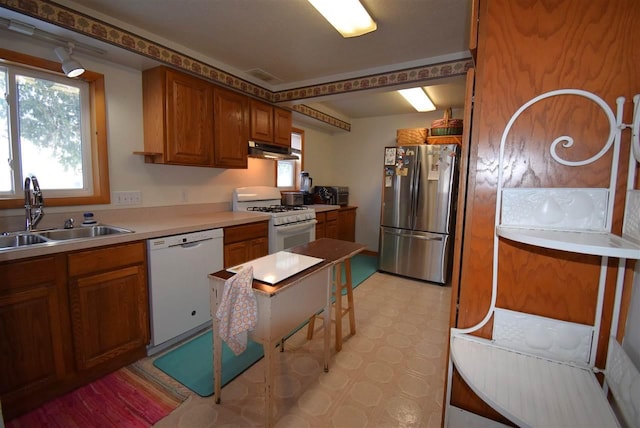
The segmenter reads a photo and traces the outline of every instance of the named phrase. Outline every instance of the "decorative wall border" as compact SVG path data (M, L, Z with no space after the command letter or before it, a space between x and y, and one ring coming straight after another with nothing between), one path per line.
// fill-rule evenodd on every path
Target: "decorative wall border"
M340 94L386 87L401 84L406 84L462 75L466 75L467 71L474 66L472 58L412 68L377 74L298 88L273 93L272 102L279 102L297 100L321 96Z
M223 85L253 97L272 103L305 99L319 96L341 94L396 85L402 83L418 82L466 74L467 70L473 67L472 58L372 75L275 92L257 85L170 48L85 14L48 0L0 0L0 7L8 9L113 45L202 77L215 83ZM343 130L350 131L350 124L304 105L289 107L302 114Z
M303 104L290 105L290 109L304 115L333 126L346 131L350 132L351 128L350 123L341 120L315 109Z

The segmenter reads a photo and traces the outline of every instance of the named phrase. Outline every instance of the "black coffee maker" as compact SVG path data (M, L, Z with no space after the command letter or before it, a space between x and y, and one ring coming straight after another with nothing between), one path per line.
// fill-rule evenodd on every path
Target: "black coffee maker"
M303 195L303 201L304 205L309 205L313 204L312 185L312 178L310 177L308 172L302 171L300 175L300 190Z

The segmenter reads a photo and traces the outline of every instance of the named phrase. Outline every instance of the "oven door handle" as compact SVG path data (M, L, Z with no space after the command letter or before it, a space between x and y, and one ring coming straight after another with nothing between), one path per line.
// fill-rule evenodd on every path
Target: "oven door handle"
M295 233L307 229L309 229L310 225L314 225L318 222L314 218L313 220L309 220L302 222L292 224L276 226L277 233L288 233L286 234Z

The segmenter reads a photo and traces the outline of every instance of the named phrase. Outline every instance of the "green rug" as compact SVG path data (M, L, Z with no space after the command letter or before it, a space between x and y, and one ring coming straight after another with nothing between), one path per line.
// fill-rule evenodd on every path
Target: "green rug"
M212 330L208 331L154 360L153 365L204 398L213 394L213 361ZM247 349L241 355L237 356L223 342L222 357L222 364L223 368L221 383L223 387L263 357L263 347L249 339ZM355 288L377 270L378 262L377 257L358 254L352 258L351 265L353 287Z

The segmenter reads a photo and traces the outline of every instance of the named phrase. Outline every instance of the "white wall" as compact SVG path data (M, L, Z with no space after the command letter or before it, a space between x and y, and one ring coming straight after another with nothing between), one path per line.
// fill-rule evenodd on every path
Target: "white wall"
M369 250L378 252L378 246L384 146L395 146L397 130L407 128L429 128L433 120L442 118L443 112L435 112L356 119L351 120L351 132L344 132L316 135L317 131L305 129L305 168L313 178L313 185L340 185L349 186L349 204L357 206L356 241L366 245ZM453 110L453 117L462 118L462 110Z

